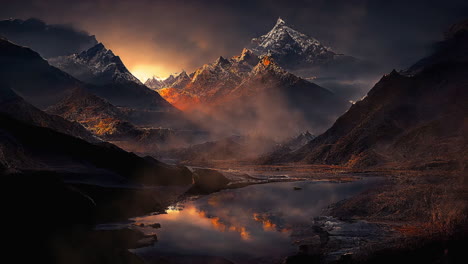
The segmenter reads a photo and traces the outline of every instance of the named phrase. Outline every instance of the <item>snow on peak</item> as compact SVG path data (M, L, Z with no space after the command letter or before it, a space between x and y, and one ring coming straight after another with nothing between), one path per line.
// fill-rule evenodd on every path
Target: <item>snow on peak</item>
M138 84L142 83L130 73L121 60L119 56L117 56L110 50L105 47L102 43L99 43L89 49L77 54L73 54L69 56L63 56L50 59L49 61L53 66L57 67L78 79L95 84L107 84L115 82L133 82Z
M250 46L253 52L259 55L271 54L277 61L282 62L286 60L299 61L303 60L304 62L311 63L318 63L332 59L335 54L331 49L322 44L316 39L291 28L283 19L279 18L274 26L268 33L257 38L252 39Z

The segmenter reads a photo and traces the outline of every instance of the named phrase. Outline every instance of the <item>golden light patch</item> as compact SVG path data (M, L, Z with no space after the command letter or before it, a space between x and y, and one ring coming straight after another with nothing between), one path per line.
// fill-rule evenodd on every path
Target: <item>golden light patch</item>
M163 78L171 74L170 73L166 71L168 70L160 66L155 65L143 64L139 64L129 68L130 72L143 83L150 78L151 78L156 75Z
M264 231L275 231L276 229L276 224L272 223L266 216L255 213L253 215L253 219L258 222L262 223L262 226Z
M263 56L262 63L265 67L266 66L270 65L272 61L270 57L265 56L264 58Z

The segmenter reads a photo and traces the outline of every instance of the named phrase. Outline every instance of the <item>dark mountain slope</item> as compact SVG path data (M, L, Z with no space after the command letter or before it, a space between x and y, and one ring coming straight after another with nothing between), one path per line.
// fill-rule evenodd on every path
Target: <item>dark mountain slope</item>
M12 118L2 113L0 117L0 162L5 169L14 170L36 170L55 171L64 174L71 174L82 179L91 178L94 182L109 178L126 182L130 181L151 184L165 185L178 184L192 184L192 176L189 170L185 168L167 165L149 157L143 158L118 148L112 144L102 143L98 145L89 143L80 139L54 131L50 129L31 125Z
M101 86L86 84L74 78L68 74L50 65L38 54L28 48L18 46L5 39L0 39L0 80L17 93L28 102L41 109L57 104L63 100L70 97L76 89L86 90L93 94L105 99L115 106L125 106L120 109L128 114L130 122L145 126L151 126L155 125L165 127L187 127L192 125L185 119L180 112L167 102L156 92L149 89L143 85L130 81L122 83L122 82Z
M444 54L443 59L426 64L416 75L409 77L401 75L394 71L380 80L362 101L357 102L324 133L299 150L280 156L271 155L263 158L263 162L276 162L299 161L310 163L341 164L362 167L392 162L414 166L433 166L457 160L466 163L467 155L467 130L466 119L468 115L468 62L465 55L468 44L468 35L466 30L460 30L456 33L451 34L435 53L432 58L438 54Z
M224 99L218 105L240 114L239 119L245 114L264 112L272 119L282 120L284 126L287 122L304 122L299 128L303 128L310 129L316 132L324 131L339 115L345 111L349 104L328 90L315 84L298 77L282 69L271 57L265 56L261 60L253 69L249 76Z
M468 19L459 23L453 25L445 34L445 40L436 44L435 47L434 53L427 57L422 59L413 65L407 70L402 73L408 75L413 75L418 73L432 65L443 63L460 62L466 62L468 59L468 50L466 47L467 39L468 23Z
M123 137L128 136L131 131L137 129L128 121L125 113L105 100L96 96L89 92L83 89L75 89L69 96L57 104L51 106L46 109L48 113L60 116L68 120L72 120L80 123L90 131L96 135L108 139L108 137Z
M176 109L162 98L158 93L148 88L129 72L119 57L100 43L80 53L50 59L49 62L53 65L77 78L77 79L87 83L93 84L95 86L90 86L90 90L97 95L107 100L116 106L151 109L161 111L176 111Z
M84 84L56 68L51 66L37 53L28 48L22 47L14 44L3 38L0 38L0 80L16 92L27 101L40 108L44 108L61 100L73 89L77 87L83 87Z
M100 140L94 136L78 123L69 121L59 116L47 114L28 103L6 86L0 84L0 112L8 115L18 120L41 127L46 127L62 133L74 136L85 140L89 142L99 142Z
M86 90L82 89L75 89L69 96L57 104L51 106L46 109L47 113L60 116L71 121L77 122L87 129L95 135L104 140L109 141L129 151L142 152L156 152L162 147L172 145L175 141L180 143L191 140L190 137L171 129L155 128L144 128L138 127L130 121L132 119L127 112L98 97Z

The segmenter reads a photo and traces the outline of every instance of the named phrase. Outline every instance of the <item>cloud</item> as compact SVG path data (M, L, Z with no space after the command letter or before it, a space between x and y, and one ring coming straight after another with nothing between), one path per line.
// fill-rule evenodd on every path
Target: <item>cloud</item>
M389 70L406 66L427 53L431 43L438 40L447 26L467 15L468 3L462 0L440 1L402 1L367 0L347 1L342 0L326 1L322 0L308 1L268 1L264 0L250 1L245 0L233 1L222 0L190 1L122 1L101 0L97 1L19 0L3 4L0 16L4 18L15 17L23 18L38 17L49 23L60 24L69 24L95 34L99 40L121 57L130 70L138 68L140 72L148 72L154 69L159 69L156 75L165 76L183 69L191 71L205 63L213 61L219 56L230 57L240 52L252 38L265 33L274 25L276 18L280 16L299 30L316 38L339 52L384 64Z
M32 19L24 20L16 19L14 20L8 20L0 21L0 34L12 41L20 45L29 47L38 52L44 57L48 58L58 56L67 55L85 50L97 44L95 37L90 35L86 32L78 30L68 25L48 25L40 19Z

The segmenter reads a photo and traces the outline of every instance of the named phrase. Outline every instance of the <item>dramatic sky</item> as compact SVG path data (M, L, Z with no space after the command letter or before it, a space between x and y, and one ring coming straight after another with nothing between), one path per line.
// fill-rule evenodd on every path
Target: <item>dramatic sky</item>
M274 25L278 17L282 17L286 22L302 32L314 37L339 52L380 62L390 69L404 67L416 60L429 51L433 42L439 40L447 26L464 18L468 18L468 0L424 1L350 0L336 1L318 0L314 1L230 0L171 1L155 0L128 1L94 0L67 1L51 0L0 0L0 19L17 18L26 19L32 17L38 18L50 24L67 24L75 28L87 31L119 55L130 70L141 80L154 74L163 77L183 69L190 71L203 64L214 60L220 55L228 57L238 54L251 38L264 34Z

